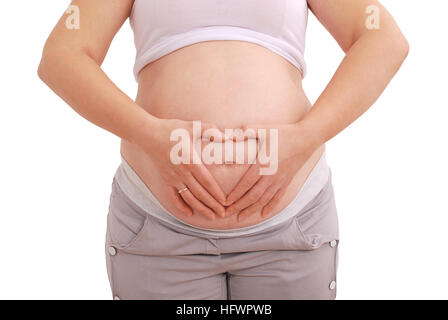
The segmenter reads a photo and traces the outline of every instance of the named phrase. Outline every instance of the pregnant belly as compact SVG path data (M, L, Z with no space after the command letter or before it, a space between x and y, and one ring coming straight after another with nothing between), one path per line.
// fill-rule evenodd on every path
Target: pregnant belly
M201 155L202 160L206 167L212 174L226 195L230 194L239 181L249 168L251 163L255 161L257 154L258 144L258 140L254 139L249 139L244 141L229 141L222 143L220 142L200 141L195 145L196 152Z
M310 108L310 104L302 90L299 71L283 58L258 45L237 41L215 41L196 44L176 51L149 65L140 73L137 103L150 113L159 118L189 120L213 123L224 129L234 129L249 124L283 124L298 122ZM293 199L320 156L323 150L317 150L297 173L282 200L271 215L262 218L259 211L242 222L238 222L236 215L211 221L196 213L191 217L186 217L178 211L170 200L159 174L154 169L149 155L145 154L139 147L123 140L121 152L123 156L165 208L178 218L192 225L204 228L217 229L228 229L244 227L258 223L276 214ZM228 152L224 146L216 142L204 141L196 147L203 157L206 148L223 149L222 164L205 164L225 194L229 194L247 171L254 155L249 151L254 141L235 142L232 150L243 150L244 163L237 163L236 153L229 159L224 158Z

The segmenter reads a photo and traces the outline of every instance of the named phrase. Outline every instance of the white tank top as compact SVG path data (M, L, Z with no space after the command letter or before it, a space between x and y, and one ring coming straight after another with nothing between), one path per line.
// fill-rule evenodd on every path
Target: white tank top
M220 40L240 40L258 44L274 52L283 57L301 71L303 78L307 72L304 57L305 36L308 13L307 0L135 0L130 17L130 23L134 33L134 39L137 51L134 73L136 80L139 73L147 64L183 47L203 41Z

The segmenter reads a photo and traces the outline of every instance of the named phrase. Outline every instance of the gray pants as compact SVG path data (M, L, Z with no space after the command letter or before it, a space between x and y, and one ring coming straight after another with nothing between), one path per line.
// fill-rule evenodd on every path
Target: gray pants
M331 178L318 195L290 220L253 234L230 238L211 238L205 235L191 233L169 225L145 212L126 196L115 181L112 185L106 240L106 257L108 274L114 299L334 299L336 295L336 285L338 234L337 215Z

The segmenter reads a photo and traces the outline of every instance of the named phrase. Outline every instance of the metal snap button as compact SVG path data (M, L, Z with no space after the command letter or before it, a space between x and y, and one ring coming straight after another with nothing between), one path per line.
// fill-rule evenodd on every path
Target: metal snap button
M329 286L330 290L334 290L336 287L336 281L331 281Z
M332 247L332 248L336 246L337 245L337 241L336 240L332 240L330 243L330 247Z
M117 251L115 247L111 246L109 247L108 248L108 252L111 256L115 256L117 253Z

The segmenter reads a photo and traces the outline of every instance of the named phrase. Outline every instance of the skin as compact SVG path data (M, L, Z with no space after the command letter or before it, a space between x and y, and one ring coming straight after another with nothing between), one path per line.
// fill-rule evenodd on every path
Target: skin
M299 70L276 54L262 47L247 42L231 41L215 41L196 44L175 52L147 66L139 75L139 88L136 102L149 113L160 119L180 118L186 120L198 119L215 124L221 128L240 128L249 123L261 123L265 124L286 123L292 124L303 118L311 106L302 89ZM134 143L123 141L121 151L123 156L166 209L180 219L191 225L214 229L229 229L253 225L277 213L294 198L311 170L321 155L323 148L319 148L301 169L297 172L284 197L276 209L270 216L262 217L259 211L246 219L238 221L238 215L228 215L224 218L208 219L217 215L204 213L195 210L195 214L188 217L177 212L171 196L166 190L160 169L153 162L153 156ZM205 165L226 195L230 193L251 166L247 164L217 164ZM238 146L245 145L239 138ZM192 195L182 192L183 197ZM216 142L206 144L219 144Z
M357 0L309 0L308 4L313 12L336 40L346 55L331 81L312 108L302 89L300 72L281 57L262 47L239 41L213 41L196 44L176 51L146 66L139 75L139 91L135 101L124 94L106 75L100 68L113 37L128 17L134 0L76 0L71 3L80 7L82 27L76 31L65 29L65 16L61 19L46 42L38 73L41 79L76 111L91 122L122 138L122 154L163 205L174 215L190 224L208 228L225 229L252 225L275 215L294 198L323 151L325 143L362 115L376 100L397 71L408 53L408 43L390 15L377 1ZM276 128L279 133L279 149L278 170L274 175L259 176L259 165L209 165L201 164L175 165L168 159L174 143L169 140L172 130L183 128L193 137L192 120L202 120L202 136L206 129L241 128ZM365 8L372 4L380 8L381 26L380 30L368 30L365 25ZM270 145L269 135L266 139L256 136L257 143ZM212 143L222 143L225 137L218 135ZM177 192L187 186L187 192ZM248 143L237 138L239 144Z
M279 145L287 145L279 160L279 169L274 176L261 176L257 174L257 164L251 168L226 200L229 207L226 211L230 213L240 212L240 217L247 217L262 208L262 214L268 214L280 200L296 169L304 162L309 151L331 139L362 115L378 98L397 71L409 52L409 45L390 14L376 1L341 0L335 1L308 0L308 3L312 11L336 40L346 55L330 82L316 102L312 110L300 121L293 125L298 132L304 131L313 138L304 144L302 139L288 139L294 129L287 126L277 126L285 140L280 140ZM379 30L366 28L364 11L368 5L374 5L380 8L381 26ZM253 128L266 127L262 125L248 125Z

